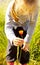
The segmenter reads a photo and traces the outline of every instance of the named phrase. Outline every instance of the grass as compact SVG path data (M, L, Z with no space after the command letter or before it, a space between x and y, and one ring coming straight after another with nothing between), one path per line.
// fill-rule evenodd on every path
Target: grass
M6 65L5 57L6 55L6 51L7 43L7 39L4 31L5 19L5 15L8 4L10 0L8 0L6 1L1 3L0 8L0 65ZM34 34L30 43L30 47L31 53L30 51L31 56L32 56L32 53L35 48L36 50L36 47L34 47L36 42L37 44L39 42L40 43L39 39L40 41L40 11L39 9L39 13L37 22ZM37 59L34 60L32 59L33 57L31 57L30 61L28 64L29 65L40 65L40 61L35 60ZM40 52L40 47L38 51ZM40 55L38 58L40 59ZM18 65L20 65L19 62ZM16 61L15 64L16 65Z

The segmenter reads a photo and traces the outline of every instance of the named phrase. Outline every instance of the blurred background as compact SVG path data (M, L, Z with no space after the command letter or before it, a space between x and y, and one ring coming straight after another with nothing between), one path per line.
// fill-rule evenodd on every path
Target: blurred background
M8 5L11 0L0 0L0 65L6 65L6 61L5 57L6 59L6 54L7 42L8 42L4 31L5 20L5 16ZM30 60L28 64L29 65L40 65L40 0L39 1L39 7L38 5L39 9L38 17L37 21L34 33L30 42ZM20 65L19 62L18 65ZM14 64L16 65L16 63Z

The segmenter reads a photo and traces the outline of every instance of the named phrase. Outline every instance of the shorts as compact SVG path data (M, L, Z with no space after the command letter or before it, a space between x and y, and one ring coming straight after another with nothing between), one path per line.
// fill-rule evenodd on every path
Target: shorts
M7 56L6 55L6 60L10 62L13 62L17 60L17 47L13 45L11 47L11 43L8 47ZM19 50L18 61L22 64L24 64L29 62L30 54L28 51L26 52L22 50L21 49L19 46ZM9 48L9 46L10 46L10 47Z

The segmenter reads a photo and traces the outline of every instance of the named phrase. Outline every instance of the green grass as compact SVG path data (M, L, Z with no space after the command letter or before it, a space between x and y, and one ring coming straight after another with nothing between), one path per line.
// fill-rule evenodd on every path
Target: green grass
M32 65L40 65L40 11L39 9L39 14L36 26L34 34L32 37L32 39L30 43L30 62L27 64ZM7 0L6 3L4 1L0 6L0 65L6 65L5 57L6 55L6 51L7 43L7 39L5 35L4 29L5 21L5 15L8 4L8 2L11 0ZM15 63L15 65L16 65L16 64ZM18 65L19 65L19 64L18 63Z

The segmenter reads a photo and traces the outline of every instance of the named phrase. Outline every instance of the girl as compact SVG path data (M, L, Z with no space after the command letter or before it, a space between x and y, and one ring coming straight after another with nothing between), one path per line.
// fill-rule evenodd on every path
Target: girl
M38 0L14 0L12 1L11 1L9 5L7 10L6 15L5 22L6 20L5 25L5 32L8 39L8 43L7 52L7 57L6 58L7 64L12 65L14 65L14 62L17 58L17 46L19 46L19 54L18 58L19 62L23 65L27 65L25 64L29 62L30 53L29 55L29 44L34 30L37 19L38 10L37 1ZM19 32L19 33L23 33L23 31L25 31L25 35L23 34L24 35L23 39L22 37L19 37L18 30ZM21 54L21 59L20 56L20 52ZM22 53L20 51L21 49ZM19 31L19 30L20 30L21 31Z

